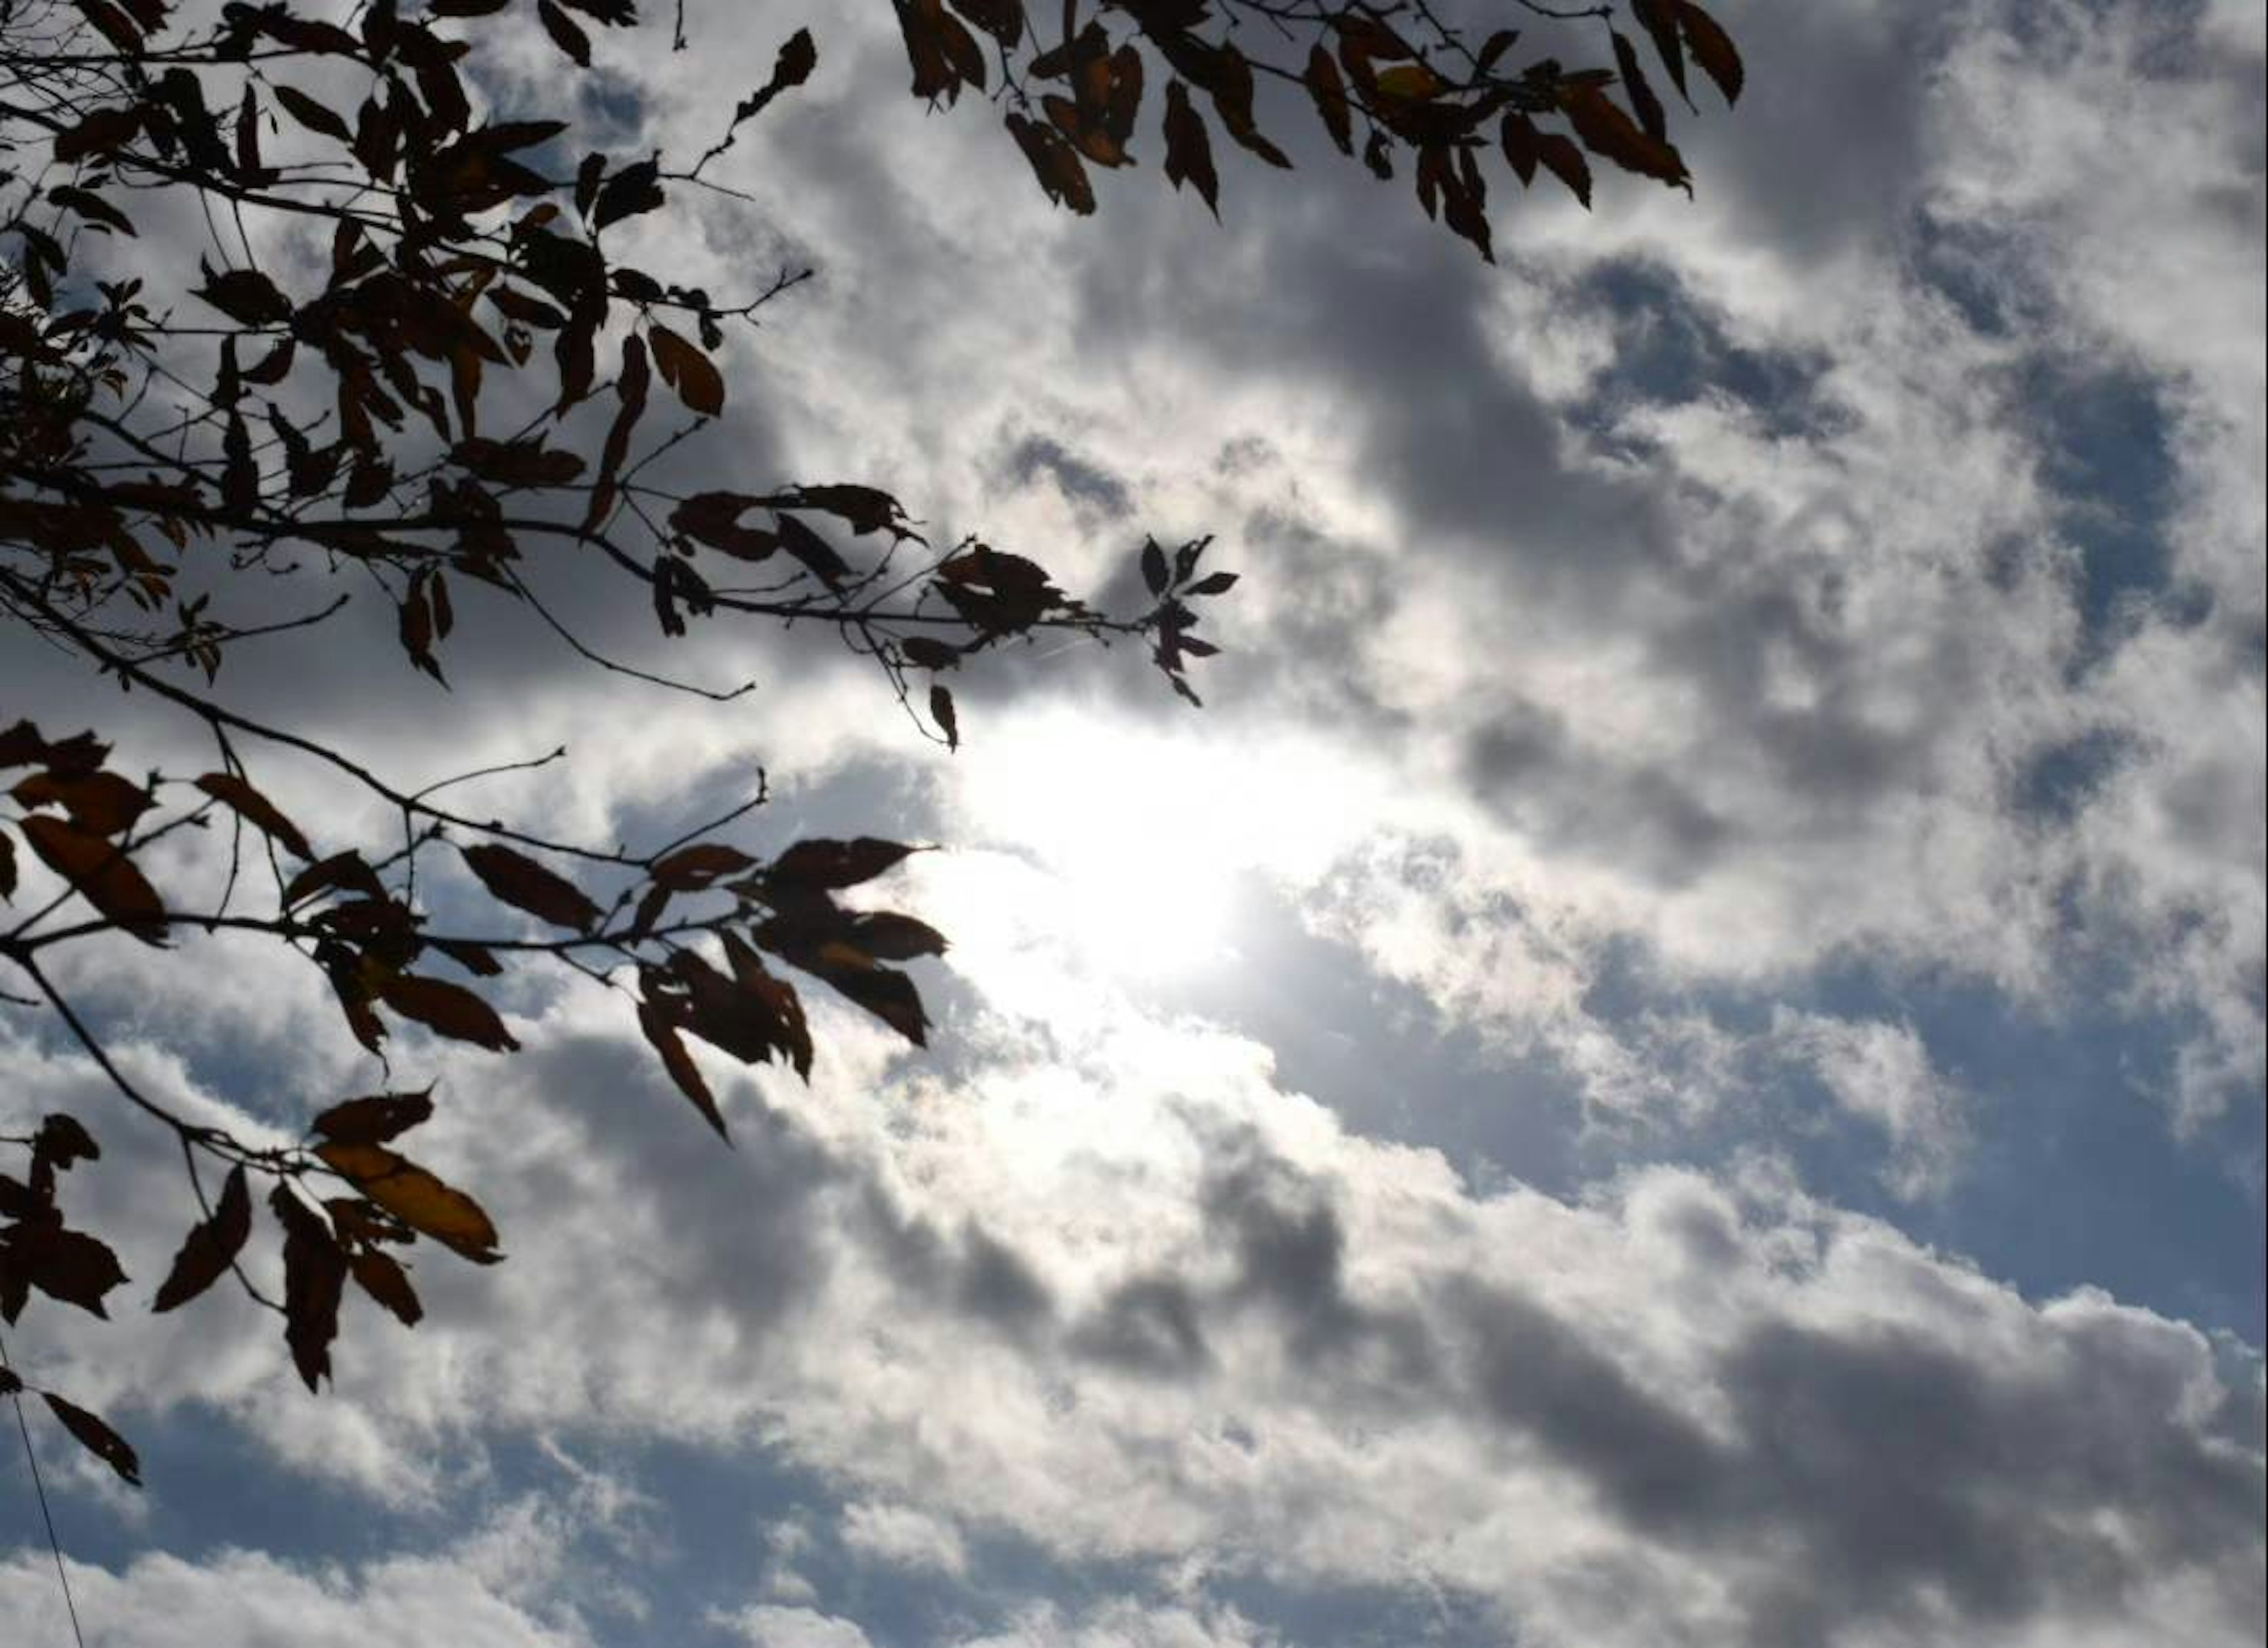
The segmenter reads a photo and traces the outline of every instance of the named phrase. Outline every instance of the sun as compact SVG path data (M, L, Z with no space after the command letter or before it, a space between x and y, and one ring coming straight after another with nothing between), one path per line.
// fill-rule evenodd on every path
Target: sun
M1017 920L1056 940L1083 966L1131 981L1190 977L1215 971L1246 953L1235 914L1252 879L1303 874L1328 848L1342 775L1295 745L1257 746L1199 728L1162 726L1061 709L1017 715L963 752L955 784L977 845L1021 857L1043 875L1044 909L1019 909Z

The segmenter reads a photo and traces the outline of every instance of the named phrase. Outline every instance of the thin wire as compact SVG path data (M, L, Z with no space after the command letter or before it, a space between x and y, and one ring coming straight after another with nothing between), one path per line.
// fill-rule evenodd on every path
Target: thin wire
M11 1394L32 1480L44 1523L74 1639L78 1648L85 1648L85 1640L62 1556L59 1541L23 1409L21 1380ZM4 1341L0 1339L0 1370L13 1372Z

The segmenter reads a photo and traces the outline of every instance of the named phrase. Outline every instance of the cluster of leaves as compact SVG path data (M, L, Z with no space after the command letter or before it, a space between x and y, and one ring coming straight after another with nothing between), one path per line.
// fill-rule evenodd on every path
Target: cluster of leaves
M561 581L619 577L652 607L660 645L726 618L823 626L876 666L926 735L957 747L964 729L945 674L1041 634L1136 641L1191 703L1198 608L1236 580L1200 566L1209 539L1138 551L1147 607L1111 614L1067 593L1039 562L970 536L935 548L895 496L869 483L686 482L685 443L731 408L729 334L808 276L786 267L755 292L724 298L652 272L653 217L716 185L703 173L818 68L817 45L799 30L697 158L574 151L569 121L493 104L470 59L489 30L535 27L575 72L637 18L629 0L237 0L184 24L166 0L42 0L0 15L0 612L18 633L167 705L210 738L217 757L198 777L128 779L93 732L52 739L25 722L0 732L16 813L0 820L0 898L21 903L0 939L0 1003L49 1011L127 1103L176 1138L198 1213L156 1301L172 1310L227 1277L282 1318L292 1362L312 1389L326 1377L348 1280L405 1325L423 1314L402 1254L422 1239L479 1264L498 1258L497 1233L478 1205L395 1148L431 1111L431 1092L389 1091L332 1107L292 1145L250 1142L181 1117L132 1080L49 969L56 947L121 937L166 950L184 933L248 935L288 947L322 976L354 1041L380 1060L401 1023L500 1055L518 1043L481 984L528 961L565 967L619 992L673 1084L720 1135L726 1118L689 1045L809 1074L815 1049L796 975L817 980L917 1046L930 1024L907 965L942 953L945 938L919 920L841 901L914 850L867 837L754 850L723 837L764 795L650 850L595 846L452 810L434 798L446 784L546 764L563 752L407 791L324 740L215 695L238 645L326 625L353 600L382 601L409 667L446 689L470 627L497 614L531 618L593 668L718 701L739 696L600 654L553 611ZM1509 30L1472 48L1423 0L1113 0L1088 16L1067 0L1053 40L1034 36L1020 0L893 0L922 99L992 92L1042 189L1077 212L1095 207L1090 170L1133 164L1147 87L1161 85L1164 173L1219 209L1212 129L1272 167L1291 160L1262 128L1261 83L1303 92L1336 145L1387 177L1407 155L1425 210L1490 254L1482 151L1499 149L1523 185L1547 170L1589 202L1588 156L1669 185L1688 183L1660 100L1609 4L1569 14L1513 0L1535 18L1602 27L1612 69L1512 63ZM55 1116L27 1138L28 1179L1 1178L0 1301L11 1323L34 1291L93 1312L124 1276L107 1245L63 1223L55 1175L94 1151L80 1123ZM320 845L261 789L239 747L295 760L399 818L397 839ZM1731 40L1691 0L1632 0L1630 8L1681 96L1695 65L1731 99L1742 77ZM229 845L219 893L166 891L148 849L223 826ZM282 1238L283 1298L268 1299L243 1267L259 1181ZM94 1416L50 1395L58 1420L131 1480L133 1453ZM438 925L429 895L437 883L500 914L477 931ZM205 240L136 252L153 206Z
M728 333L806 277L792 269L730 301L639 265L653 216L682 201L760 114L816 72L817 46L799 30L698 158L572 151L568 121L490 105L471 58L482 30L536 25L574 71L592 65L598 31L635 23L629 0L379 0L225 4L216 19L184 24L166 0L55 0L1 10L0 260L0 614L65 654L186 714L214 743L212 769L189 778L125 776L94 732L53 739L26 721L0 732L14 813L0 815L0 898L19 906L0 942L7 1005L48 1008L126 1101L176 1137L198 1215L155 1302L171 1311L227 1277L282 1318L291 1360L311 1389L325 1379L348 1281L406 1326L423 1314L404 1253L422 1239L481 1264L501 1256L479 1204L398 1152L397 1137L431 1115L431 1092L390 1092L333 1107L289 1147L242 1139L178 1115L114 1060L51 967L60 947L122 937L167 951L185 934L236 934L285 945L321 975L354 1041L383 1062L401 1024L499 1055L519 1044L482 983L530 961L565 967L619 991L670 1080L720 1136L728 1123L688 1042L809 1075L815 1053L799 980L817 980L917 1046L930 1022L907 964L943 953L945 938L914 917L840 901L914 850L867 837L756 850L721 838L764 794L649 852L589 845L460 813L387 782L346 752L214 695L239 644L327 624L353 599L385 601L406 664L443 690L471 623L518 608L593 666L713 700L737 696L600 655L553 612L558 581L618 576L644 589L663 644L719 617L827 626L876 666L926 735L957 747L961 718L939 673L1042 631L1157 642L1160 667L1185 695L1188 609L1172 600L1114 616L1066 593L1037 562L971 539L933 549L897 497L867 483L682 484L685 439L729 411ZM54 1180L94 1145L79 1122L55 1116L33 1137L30 1180L1 1179L0 1301L11 1323L34 1290L97 1313L124 1275L108 1246L62 1223ZM264 791L242 752L256 746L317 769L399 815L398 840L321 843ZM243 1263L261 1184L281 1240L282 1297L269 1298ZM225 883L157 867L151 846L225 834ZM59 1418L131 1478L132 1452L92 1415L51 1398ZM307 606L257 622L232 614L261 591L316 589ZM434 920L434 887L504 918L460 931ZM158 220L204 224L205 245L136 248Z
M1670 136L1667 111L1612 4L1572 11L1513 0L1533 24L1600 26L1608 63L1571 69L1552 55L1513 61L1523 31L1495 28L1476 46L1422 0L1389 4L1318 0L1105 0L1083 24L1076 0L1064 6L1061 34L1044 45L1027 22L1022 0L895 0L917 96L949 103L992 84L983 36L993 46L1007 127L1049 199L1081 215L1096 210L1090 166L1111 171L1137 164L1138 122L1148 84L1162 78L1162 171L1174 188L1193 187L1218 217L1220 184L1203 99L1230 141L1270 166L1291 170L1292 160L1259 126L1256 88L1268 78L1303 91L1333 145L1383 180L1395 177L1397 156L1408 156L1424 212L1494 261L1483 154L1497 149L1523 188L1546 170L1590 207L1592 156L1626 173L1690 191L1690 172ZM1689 62L1734 102L1744 84L1744 64L1728 33L1693 0L1630 0L1628 11L1689 110Z

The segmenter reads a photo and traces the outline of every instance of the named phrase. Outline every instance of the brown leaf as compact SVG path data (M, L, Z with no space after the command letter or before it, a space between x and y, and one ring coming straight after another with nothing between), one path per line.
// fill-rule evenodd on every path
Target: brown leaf
M933 682L929 691L929 703L932 716L946 736L949 749L957 751L960 741L956 707L951 691L941 683Z
M1678 18L1693 59L1718 86L1729 106L1736 102L1744 85L1745 72L1742 57L1729 34L1706 11L1689 0L1675 0Z
M1691 107L1685 72L1684 55L1680 35L1676 0L1633 0L1632 14L1647 33L1658 55L1679 94Z
M78 1442L107 1465L123 1480L137 1488L141 1486L139 1462L133 1448L101 1418L50 1391L40 1393L54 1416Z
M296 874L284 889L283 902L289 908L320 892L336 889L353 891L372 900L383 901L388 897L384 885L358 852L348 850L311 864Z
M1580 150L1572 139L1558 132L1536 134L1536 158L1573 193L1584 209L1590 210L1592 186L1590 170Z
M77 1306L99 1317L107 1317L102 1298L127 1280L114 1251L97 1238L54 1224L19 1225L8 1232L7 1254L11 1267L18 1269L33 1285L57 1299Z
M314 1153L384 1210L475 1263L495 1263L504 1256L496 1251L497 1233L485 1213L472 1198L394 1152L379 1145L328 1142L317 1145Z
M202 775L194 782L198 789L225 804L296 856L312 860L312 849L300 829L245 779L235 774L217 772Z
M328 1108L314 1118L310 1129L334 1143L347 1144L375 1144L384 1143L430 1120L433 1111L430 1089L417 1092L369 1095L347 1100Z
M1165 173L1177 189L1185 182L1193 184L1218 220L1218 179L1204 121L1190 102L1185 85L1178 79L1168 81L1163 131L1166 144Z
M404 1268L387 1253L363 1245L350 1251L347 1261L351 1276L368 1295L408 1327L415 1327L424 1313Z
M63 808L80 828L99 836L123 834L153 803L143 790L118 774L100 771L81 776L59 776L50 770L32 775L18 782L11 791L15 799L27 807L53 805Z
M1351 115L1345 85L1336 62L1320 43L1312 48L1303 81L1332 140L1344 155L1353 154Z
M680 893L703 890L724 876L755 867L755 861L736 849L718 842L697 842L670 853L650 865L649 873L655 884Z
M720 371L703 351L657 322L650 327L649 341L656 369L688 409L703 416L716 416L722 413L726 388Z
M1596 85L1570 84L1561 88L1561 103L1585 146L1626 171L1653 178L1673 187L1690 187L1689 173L1675 148L1646 132Z
M917 957L940 955L946 952L947 941L939 932L921 921L895 912L865 912L854 918L850 930L851 942L868 955L882 960L909 960Z
M641 1031L660 1056L665 1068L677 1086L717 1133L729 1143L729 1133L712 1093L675 1027L652 1002L640 1002L637 1011Z
M60 819L35 813L18 820L18 826L37 855L111 923L149 945L163 946L166 931L163 902L156 890L116 844Z
M548 922L587 932L600 921L602 911L581 889L548 868L506 847L485 842L460 850L468 866L494 896Z
M1667 118L1662 105L1644 76L1636 49L1631 40L1618 31L1610 31L1613 47L1624 90L1645 132L1658 143L1668 143Z
M191 1228L176 1255L167 1276L151 1306L157 1313L169 1311L202 1292L228 1270L248 1238L250 1228L249 1195L244 1169L240 1165L232 1168L212 1215Z
M843 888L867 881L892 868L914 851L914 848L872 837L860 837L848 841L816 838L796 842L781 853L766 871L766 879L776 887L826 890Z
M396 975L379 983L374 993L385 1005L443 1035L499 1052L516 1049L518 1045L493 1009L473 991L444 981L409 975Z
M319 1389L319 1380L331 1374L329 1347L336 1334L338 1313L348 1263L328 1225L285 1186L279 1183L270 1194L270 1207L285 1230L283 1254L285 1276L285 1338L297 1369L310 1392Z
M1058 130L1011 110L1005 120L1049 199L1080 215L1091 215L1095 209L1094 195L1077 151Z

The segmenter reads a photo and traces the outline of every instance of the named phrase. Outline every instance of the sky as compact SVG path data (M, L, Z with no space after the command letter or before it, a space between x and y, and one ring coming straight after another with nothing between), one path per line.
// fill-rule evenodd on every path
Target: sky
M1141 538L1216 534L1208 563L1237 570L1191 710L1127 648L1035 646L960 683L963 747L926 743L870 673L813 640L712 626L666 648L639 605L593 586L575 611L593 640L750 697L714 706L595 673L500 606L440 689L401 667L382 611L231 658L223 687L276 702L416 781L569 745L571 761L486 786L489 804L598 837L661 837L768 772L755 840L863 831L936 843L880 889L954 941L920 976L939 1029L923 1054L812 990L822 1052L810 1080L710 1063L736 1143L724 1150L661 1075L619 1001L571 977L528 978L501 997L523 1053L416 1047L439 1086L423 1156L482 1196L511 1257L493 1271L427 1262L416 1331L348 1310L335 1390L307 1395L265 1320L239 1299L99 1324L33 1307L10 1351L132 1437L148 1483L137 1495L48 1427L36 1434L86 1641L123 1648L448 1641L472 1648L1915 1648L2257 1644L2264 1611L2264 20L2246 0L1724 1L1749 90L1683 129L1697 197L1614 178L1587 215L1549 189L1497 202L1495 268L1328 150L1304 107L1261 107L1302 168L1287 180L1223 154L1220 223L1146 169L1109 180L1093 220L1051 210L989 115L924 114L886 7L691 6L696 51L608 36L577 114L615 150L703 142L796 26L814 26L820 71L741 134L724 176L750 199L686 198L650 232L649 261L722 292L807 261L820 272L731 346L735 408L701 460L732 479L887 484L942 542L968 531L1126 599ZM86 950L69 975L138 1078L192 1114L284 1132L370 1078L312 973L254 947L206 941L194 967L130 945ZM146 1293L190 1220L174 1161L32 1014L0 1011L0 1126L68 1106L106 1144L70 1188ZM22 1459L0 1465L0 1612L11 1645L69 1640ZM91 714L157 761L185 729L11 647L11 717ZM514 25L482 89L506 113L563 95L550 48ZM383 821L278 761L272 792L340 834Z

